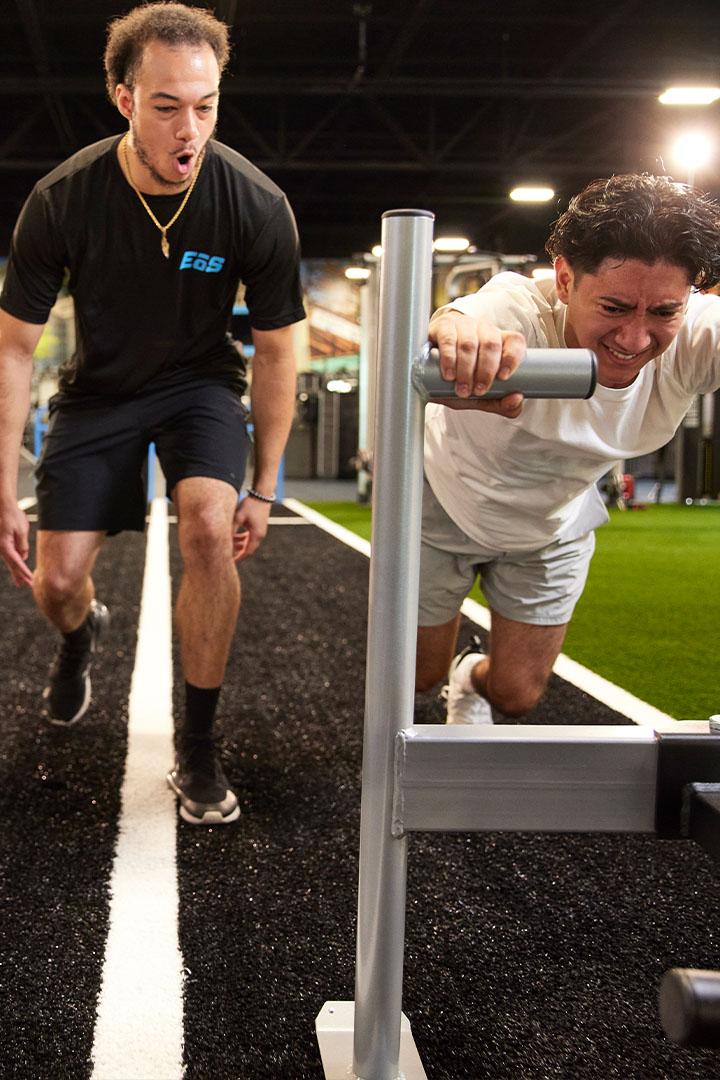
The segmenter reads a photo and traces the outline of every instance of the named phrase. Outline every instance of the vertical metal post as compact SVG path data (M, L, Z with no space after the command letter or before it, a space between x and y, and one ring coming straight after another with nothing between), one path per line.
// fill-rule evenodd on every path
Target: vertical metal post
M359 407L358 448L361 454L366 453L372 461L373 445L373 426L375 395L376 361L378 310L378 296L379 266L373 265L368 279L360 289L360 328L361 334L359 350L359 384L358 403ZM371 475L369 470L361 466L358 470L358 502L365 503L370 501Z
M374 461L372 553L370 583L360 850L360 863L353 1069L360 1080L397 1080L399 1067L406 882L406 840L392 837L392 813L394 786L394 743L397 730L412 725L413 718L422 485L423 405L411 382L412 365L426 339L430 308L433 214L420 210L394 210L383 214L378 353L377 405Z

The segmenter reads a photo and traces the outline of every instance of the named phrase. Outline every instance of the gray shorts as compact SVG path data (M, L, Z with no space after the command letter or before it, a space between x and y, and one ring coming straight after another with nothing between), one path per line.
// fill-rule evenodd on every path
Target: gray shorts
M595 545L594 531L590 531L579 538L565 542L557 541L537 550L517 552L484 551L455 524L442 507L426 480L424 484L420 577L419 626L436 626L449 622L456 614L479 573L482 591L492 609L508 619L535 625L563 625L567 623L583 590Z

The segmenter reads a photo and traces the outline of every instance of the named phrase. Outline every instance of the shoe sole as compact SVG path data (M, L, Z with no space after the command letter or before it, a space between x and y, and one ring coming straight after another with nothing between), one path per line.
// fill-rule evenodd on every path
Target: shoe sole
M180 803L179 810L179 816L187 823L193 825L211 825L232 823L240 817L240 809L237 805L234 810L228 815L223 816L220 811L206 811L202 818L195 817L188 812L182 803Z
M230 813L223 815L221 810L206 810L201 817L193 814L185 807L183 793L174 780L174 769L166 775L167 786L172 790L179 800L179 815L186 822L193 825L210 825L232 823L240 817L240 807L237 803Z
M51 725L64 728L68 728L74 726L84 716L88 709L91 701L91 694L92 690L90 677L86 674L85 679L85 693L83 701L80 708L72 718L65 720L48 715L48 720ZM48 685L43 692L43 699L48 700L51 690Z

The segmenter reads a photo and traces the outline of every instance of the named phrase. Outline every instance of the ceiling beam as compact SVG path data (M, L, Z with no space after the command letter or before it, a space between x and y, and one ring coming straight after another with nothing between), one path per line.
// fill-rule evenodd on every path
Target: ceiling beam
M44 81L52 77L48 55L41 29L40 22L34 0L16 0L25 32L28 39L32 56L40 81ZM61 142L69 151L77 142L64 102L51 92L45 89L43 95L48 112Z
M376 75L380 77L387 77L397 70L405 56L408 49L418 31L428 12L428 9L432 10L434 0L415 0L412 10L404 18L399 32L385 58L379 66Z
M353 89L353 94L394 97L518 98L584 98L653 99L664 89L666 84L662 79L628 81L592 80L498 79L428 78L403 77L369 78ZM348 89L348 79L324 79L283 77L251 78L229 76L222 84L223 97L241 95L247 98L282 95L323 96L344 95ZM90 94L105 95L105 87L101 79L93 77L25 76L0 76L0 94L34 96L48 94Z

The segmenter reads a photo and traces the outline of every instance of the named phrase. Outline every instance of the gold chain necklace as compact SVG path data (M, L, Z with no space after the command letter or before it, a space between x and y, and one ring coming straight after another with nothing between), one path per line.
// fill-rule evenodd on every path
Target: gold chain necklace
M191 183L180 206L171 219L163 226L158 220L142 194L133 181L131 173L127 146L128 138L127 134L123 137L122 144L125 166L129 182L152 221L161 233L161 249L165 258L169 258L170 252L169 242L167 238L167 232L178 219L182 213L191 195L197 180L204 159L205 151L203 147L194 171Z

